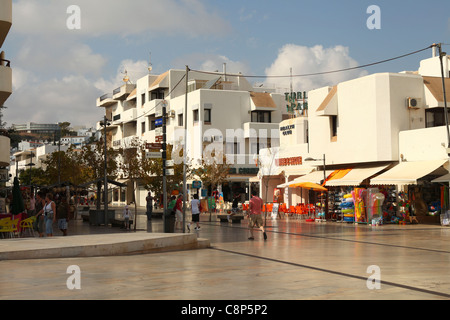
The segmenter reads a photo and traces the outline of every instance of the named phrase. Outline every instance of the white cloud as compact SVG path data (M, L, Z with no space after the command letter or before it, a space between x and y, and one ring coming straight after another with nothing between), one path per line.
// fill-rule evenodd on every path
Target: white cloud
M82 124L95 125L101 118L103 111L95 105L96 98L101 94L97 88L87 79L81 76L69 76L58 79L54 78L42 81L31 82L16 89L6 103L5 118L9 125L28 122L49 123L54 123L62 121L68 121L74 124Z
M126 69L132 83L148 73L148 63L144 61L123 60L118 66L116 74L111 78L89 75L68 74L58 77L52 77L46 78L39 73L35 73L19 68L13 68L13 83L14 89L13 94L6 102L7 108L4 113L8 125L27 122L52 123L63 121L68 121L74 124L84 124L93 127L99 121L104 113L104 109L96 107L97 98L124 84L122 80Z
M24 34L63 34L74 33L86 36L119 35L125 36L130 35L159 33L170 34L180 34L193 36L200 35L222 34L230 31L230 25L216 13L211 11L201 0L144 0L122 1L97 0L93 1L87 0L77 0L76 5L80 7L81 30L68 30L67 25L67 20L72 17L72 13L67 13L67 8L75 3L71 0L19 0L14 3L14 27L17 32Z
M124 84L123 79L125 75L125 70L132 84L133 83L136 83L137 80L143 77L148 74L148 62L143 60L137 61L127 59L122 61L117 69L116 75L110 79L100 78L96 80L94 84L96 88L97 88L103 92L110 92L114 89Z
M358 62L349 56L349 48L342 46L337 46L329 48L325 48L319 44L313 47L300 46L293 44L287 44L279 50L278 56L271 66L266 69L266 76L285 76L290 74L291 67L294 75L299 75L324 72L339 70L358 66ZM340 82L356 78L367 75L367 71L359 69L355 70L321 75L302 77L293 77L292 81L294 90L307 91L325 86L330 86L338 84ZM281 88L290 88L290 78L268 78L265 83L275 85Z

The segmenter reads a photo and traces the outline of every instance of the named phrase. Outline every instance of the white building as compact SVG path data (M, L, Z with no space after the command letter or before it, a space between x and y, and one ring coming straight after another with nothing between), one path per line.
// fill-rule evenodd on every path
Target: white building
M250 178L255 176L258 170L255 164L255 158L260 149L279 145L278 125L285 115L284 96L279 94L264 92L262 88L254 88L244 77L226 75L218 73L210 74L190 71L188 83L187 128L187 155L194 166L200 164L205 149L213 143L234 163L229 183L221 187L227 200L230 200L232 189L240 188L249 192ZM97 106L105 108L107 118L113 120L108 129L109 138L114 148L126 148L131 140L137 137L148 143L161 142L162 129L158 128L157 115L163 102L166 100L170 117L167 124L167 140L169 144L178 145L184 144L185 99L186 91L185 71L177 70L170 70L160 75L148 75L138 80L135 85L128 84L114 90L113 94L107 94L98 99ZM140 187L138 203L144 205L146 191Z
M70 146L71 145L79 147L84 146L88 141L90 137L86 136L64 136L66 137L61 137L60 141L62 145L66 145Z
M47 159L49 155L60 150L64 152L68 150L69 146L65 145L60 146L53 144L44 144L34 148L27 149L20 151L16 152L11 158L9 172L11 179L8 184L13 185L13 180L16 175L18 176L21 171L29 169L30 167L37 168L43 168L43 161Z
M438 176L448 173L448 142L444 118L444 103L440 61L439 57L435 56L422 62L417 72L387 73L379 73L340 83L333 87L326 87L309 91L309 111L307 117L299 117L283 121L280 125L280 148L262 151L264 166L259 175L261 182L261 193L267 202L271 202L274 191L277 187L283 192L285 202L289 206L308 201L310 195L307 190L287 187L292 181L321 183L324 179L324 170L327 180L325 186L329 187L356 186L396 186L397 190L408 190L407 186L413 185L425 189ZM449 56L443 58L447 99L450 103ZM340 170L340 179L332 175ZM311 157L316 161L305 161Z

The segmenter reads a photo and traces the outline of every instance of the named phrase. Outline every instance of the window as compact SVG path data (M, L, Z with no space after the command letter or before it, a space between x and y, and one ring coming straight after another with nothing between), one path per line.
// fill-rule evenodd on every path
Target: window
M158 99L163 100L164 98L164 91L162 90L153 90L155 91L151 91L149 95L149 101L155 100Z
M338 125L337 116L330 116L330 121L331 137L333 141L336 141L337 137L337 131Z
M193 120L194 122L198 122L199 120L199 110L197 109L198 110L194 110L193 113Z
M253 111L251 115L251 122L266 123L271 123L271 112L267 111Z
M211 109L204 109L204 123L210 124L211 122Z
M143 107L145 103L145 93L141 94L141 106Z
M181 114L178 114L178 126L182 127L183 125L183 116L185 115Z
M226 146L226 154L229 155L239 155L240 153L240 144L237 142L233 142L235 143L227 143Z
M146 125L145 121L141 123L141 133L144 134L146 130Z
M445 126L445 117L444 108L440 107L438 108L433 108L426 110L425 116L426 118L426 126L427 128L441 126ZM449 119L450 117L450 109L449 111Z

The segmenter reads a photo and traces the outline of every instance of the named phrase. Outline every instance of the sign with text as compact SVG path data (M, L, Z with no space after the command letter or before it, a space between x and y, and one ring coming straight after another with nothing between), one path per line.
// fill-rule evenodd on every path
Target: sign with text
M146 158L149 159L162 159L162 153L160 152L146 152Z
M146 143L146 149L155 149L155 150L157 149L158 150L162 149L162 144L160 143Z

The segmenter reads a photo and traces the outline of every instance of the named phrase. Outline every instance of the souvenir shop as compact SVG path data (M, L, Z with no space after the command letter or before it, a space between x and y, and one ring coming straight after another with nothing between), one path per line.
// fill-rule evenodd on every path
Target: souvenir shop
M395 224L438 223L441 212L445 212L449 201L448 197L449 191L448 186L428 182L424 182L418 185L405 185L401 186L387 185L381 185L365 187L357 187L343 186L329 187L328 198L328 215L333 221L368 224L374 225Z

